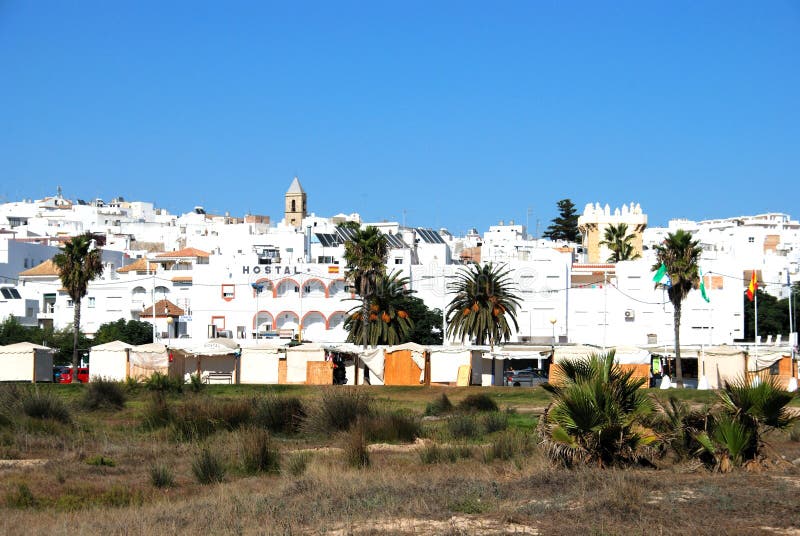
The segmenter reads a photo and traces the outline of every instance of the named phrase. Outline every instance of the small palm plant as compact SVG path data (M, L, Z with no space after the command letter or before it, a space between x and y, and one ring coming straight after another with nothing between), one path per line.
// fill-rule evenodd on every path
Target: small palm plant
M593 464L600 467L623 466L638 463L647 463L656 441L656 434L645 426L646 418L654 411L652 401L640 388L646 380L632 378L633 371L624 371L614 364L614 351L603 354L592 354L586 358L560 363L562 385L547 383L542 386L553 395L555 399L540 421L539 430L542 438L542 445L551 459L568 467L580 464Z
M763 455L766 446L765 435L772 430L787 430L799 417L786 408L796 395L788 392L781 387L775 378L767 377L756 385L749 384L744 378L725 382L723 390L718 394L722 405L721 412L713 418L708 430L697 435L697 439L702 446L698 454L710 455L708 464L718 471L726 472L737 466L753 462Z
M613 263L630 260L636 260L642 256L636 252L632 242L636 237L635 233L628 233L628 226L625 222L618 225L611 225L605 229L604 240L600 242L600 246L605 245L611 253L607 260L608 262Z

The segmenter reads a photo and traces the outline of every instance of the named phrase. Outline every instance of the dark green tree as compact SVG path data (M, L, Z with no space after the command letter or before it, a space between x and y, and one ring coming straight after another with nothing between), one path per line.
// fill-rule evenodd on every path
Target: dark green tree
M76 371L79 364L79 340L81 313L81 300L87 293L89 283L100 275L103 269L100 250L94 247L95 242L90 232L74 237L65 243L63 250L52 259L58 269L61 282L73 302L74 313L73 324L73 351L72 364Z
M578 229L578 216L573 203L570 199L564 199L557 202L559 212L559 216L553 219L551 224L544 233L543 236L552 240L565 240L571 242L577 242L581 239Z
M493 266L490 262L482 266L474 263L461 269L456 275L456 279L449 287L455 294L447 309L447 335L461 340L474 339L477 344L482 345L488 343L493 350L494 345L509 340L511 336L510 321L517 330L516 312L520 305L519 298L514 292L513 284L509 276L509 270L504 266Z
M150 323L141 321L120 319L114 322L105 323L100 326L95 334L93 345L98 345L118 340L129 344L136 345L147 344L153 342L152 337L152 326Z
M676 359L676 382L679 388L683 387L682 367L680 351L680 328L682 303L692 289L698 289L700 282L698 263L702 252L698 240L694 240L691 233L680 229L673 233L669 233L667 237L662 244L655 246L656 256L656 262L651 269L657 272L663 262L665 266L672 285L667 288L668 297L673 306L674 340L674 348ZM657 282L656 287L661 286L661 283Z
M0 324L0 345L8 345L23 342L35 342L30 340L32 333L31 329L21 324L17 318L12 315L8 315Z
M789 298L779 300L758 287L757 291L758 307L758 330L760 336L783 334L788 340L789 326ZM754 319L755 303L751 301L743 294L745 327L744 336L745 340L753 340L755 333Z

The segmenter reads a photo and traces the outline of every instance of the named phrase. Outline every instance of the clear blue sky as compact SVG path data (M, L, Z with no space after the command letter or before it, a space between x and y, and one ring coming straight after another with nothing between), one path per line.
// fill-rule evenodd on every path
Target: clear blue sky
M586 202L640 203L654 225L664 225L671 217L712 218L779 210L800 217L800 1L579 2L559 1L323 1L315 2L0 0L0 201L42 197L62 186L67 197L146 199L179 214L202 204L211 212L258 213L281 218L284 193L297 173L309 197L309 210L324 216L358 211L367 220L405 220L410 225L484 230L499 220L547 224L556 214L555 201L570 197L581 211Z

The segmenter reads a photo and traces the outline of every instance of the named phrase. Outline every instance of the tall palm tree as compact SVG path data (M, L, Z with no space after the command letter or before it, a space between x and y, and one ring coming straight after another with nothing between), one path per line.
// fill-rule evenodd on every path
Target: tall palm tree
M59 276L63 285L72 301L74 306L73 337L73 370L77 371L79 365L78 356L78 343L81 315L81 300L87 293L89 283L100 275L103 269L100 250L96 248L91 233L75 236L65 243L62 251L54 256L53 261L59 271Z
M474 263L464 268L456 275L456 281L450 284L450 290L456 294L447 307L447 335L463 340L466 338L475 339L477 344L490 344L492 351L495 344L508 340L511 336L509 319L517 330L516 312L520 305L519 297L514 293L513 284L509 276L509 270L502 265L496 267L489 263L482 266Z
M411 295L413 291L407 289L408 278L400 276L400 272L394 272L389 275L379 275L376 280L376 291L369 302L367 324L368 332L365 338L363 330L365 324L362 317L364 309L363 303L353 308L344 322L344 326L349 332L347 342L357 343L366 339L370 345L386 344L391 345L399 344L407 341L415 324L408 311L403 308L402 304L407 296Z
M694 240L691 233L680 229L673 233L669 233L667 237L662 244L655 246L656 254L656 262L651 270L657 271L663 263L666 268L670 283L667 289L668 297L673 306L674 338L676 361L676 382L679 388L683 386L683 382L680 349L680 336L681 306L683 301L692 289L698 289L700 282L698 265L702 249L699 245L699 240ZM656 282L656 287L663 286L660 282Z
M344 256L346 263L346 276L351 283L355 285L356 290L362 301L362 312L361 316L363 327L361 333L364 347L368 346L368 313L367 309L375 293L377 279L386 273L386 263L388 255L388 239L376 227L369 226L365 228L356 230L351 239L346 241Z
M635 252L632 242L636 235L633 233L628 234L628 227L626 223L621 223L615 226L611 225L606 228L604 234L604 240L600 242L600 246L604 245L608 247L611 252L611 254L606 261L610 263L616 263L621 261L634 260L642 256Z

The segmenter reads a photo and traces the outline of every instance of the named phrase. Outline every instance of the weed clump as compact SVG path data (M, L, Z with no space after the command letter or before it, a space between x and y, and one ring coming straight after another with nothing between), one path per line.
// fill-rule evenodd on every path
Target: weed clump
M89 465L95 466L114 467L115 463L112 458L105 457L101 455L96 455L88 458L84 461Z
M152 485L157 488L168 488L174 486L174 477L170 469L165 465L157 464L150 467L150 480Z
M464 411L495 412L499 409L496 403L491 397L486 394L470 394L460 402L458 406L460 410Z
M472 439L477 438L480 434L478 423L474 416L468 415L456 415L448 420L447 425L447 429L451 436L455 438Z
M274 433L290 435L298 432L305 417L306 412L301 401L298 397L268 395L255 400L252 419L253 423Z
M445 393L442 393L439 397L432 402L428 403L425 410L425 415L430 416L439 416L443 414L451 412L453 409L453 405Z
M297 452L288 457L285 469L288 474L296 477L301 475L305 472L312 457L309 452Z
M52 394L38 391L39 390L29 390L23 394L21 401L21 408L24 414L31 418L40 419L50 419L66 423L71 422L71 415L66 405L63 400Z
M208 484L223 481L226 473L224 465L218 456L207 448L203 448L192 462L192 473L200 484Z
M472 449L467 445L446 446L444 447L440 446L436 443L431 443L424 447L419 451L420 459L423 464L454 463L460 459L472 457Z
M239 455L240 462L242 469L246 474L269 473L278 473L280 469L280 456L279 452L272 443L269 432L263 429L255 428L251 428L240 431Z
M370 460L367 445L367 424L360 418L358 422L347 431L344 436L343 445L344 454L348 465L355 468L364 468L370 465Z
M144 384L148 390L163 393L182 393L183 387L183 381L179 378L170 377L169 375L158 372L154 372L150 377L145 380Z
M126 396L122 384L118 382L113 381L103 378L93 379L87 386L83 399L82 404L86 409L93 410L102 408L117 409L123 408L126 402Z
M39 501L34 496L27 484L22 483L17 485L16 490L6 492L5 501L7 506L20 509L35 508L39 505Z
M490 412L483 417L482 422L485 432L489 434L492 433L505 430L508 428L508 415L500 412Z
M344 388L324 389L319 399L308 407L306 411L306 417L301 428L307 433L314 435L324 435L329 436L339 432L348 430L359 418L371 415L371 398L366 394L356 389Z
M377 413L369 417L363 418L363 424L365 428L368 439L372 441L395 442L395 441L406 442L413 442L416 438L421 436L421 422L419 417L402 411L395 411Z

